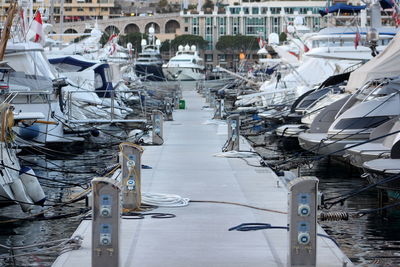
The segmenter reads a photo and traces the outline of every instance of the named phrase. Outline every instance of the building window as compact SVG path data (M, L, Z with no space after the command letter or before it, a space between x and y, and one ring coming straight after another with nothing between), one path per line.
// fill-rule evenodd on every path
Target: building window
M268 8L266 7L262 7L261 10L261 14L267 14L268 10Z
M313 20L313 30L315 31L319 31L320 29L320 17L314 17Z
M184 29L185 32L188 32L189 30L188 26L187 28L186 26Z
M280 33L280 18L276 17L274 17L273 20L272 31L275 33Z
M249 14L249 8L248 7L244 7L243 10L244 14Z
M219 61L222 62L226 62L226 55L224 54L219 54Z
M89 11L92 12L96 11L95 10L95 8L91 7L89 7Z
M72 3L72 0L65 0L64 3Z
M241 9L242 8L230 8L231 15L232 14L239 14Z
M290 8L286 8L284 9L286 14L293 14L294 13L294 9L289 7Z
M209 35L208 37L206 34L205 40L209 42L208 43L206 49L207 50L213 50L213 47L212 36Z
M108 3L108 0L98 0L98 3Z
M257 7L253 7L252 10L252 14L259 14L259 8Z
M271 9L271 14L280 14L281 8L271 8L270 11Z
M56 14L60 14L60 8L56 7L55 7L53 11L55 15Z
M71 12L72 10L72 8L68 7L67 6L64 10L67 12Z
M232 18L231 31L231 32L233 35L237 35L240 34L240 22L239 18Z
M189 18L185 18L184 21L185 23L189 23Z
M192 34L195 35L199 35L199 19L197 18L192 18Z
M108 11L108 8L107 7L103 7L102 6L101 11L106 11L104 12Z
M250 35L257 36L260 34L265 37L266 35L265 28L265 19L263 18L250 17L245 19L245 35Z
M219 32L217 33L221 36L222 35L226 35L226 17L221 17L219 18L218 19L218 28Z
M213 60L213 55L211 54L206 54L206 62L212 62Z
M312 7L314 8L311 8L312 13L315 14L319 14L319 12L320 8L316 7Z
M84 10L82 7L78 7L77 10L79 12L83 12Z
M212 50L213 48L213 37L212 39L213 31L213 18L211 17L206 17L205 24L205 40L207 40L208 41L207 50Z
M299 8L299 14L307 14L308 8Z
M85 3L92 3L92 0L85 0Z

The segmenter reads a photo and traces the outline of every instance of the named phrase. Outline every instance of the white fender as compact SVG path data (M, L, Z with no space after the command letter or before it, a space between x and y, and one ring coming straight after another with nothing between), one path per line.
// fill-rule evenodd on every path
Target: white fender
M15 177L13 183L11 184L11 188L15 197L15 199L21 207L24 212L30 212L33 208L34 207L28 203L33 203L32 199L29 197L25 191L25 188L21 180L17 177Z
M21 180L25 188L25 190L28 195L33 201L35 204L39 205L43 205L46 199L46 196L33 170L29 167L25 167L23 166L20 171L20 173L19 177Z

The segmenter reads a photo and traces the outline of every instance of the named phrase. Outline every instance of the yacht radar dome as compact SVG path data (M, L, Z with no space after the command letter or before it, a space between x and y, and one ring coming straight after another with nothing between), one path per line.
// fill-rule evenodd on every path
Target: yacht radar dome
M196 50L196 46L194 45L193 46L192 44L191 49L194 53Z
M184 49L186 50L184 51L190 51L190 46L188 45L186 45Z
M295 16L294 22L293 20L294 25L303 25L304 23L303 17L299 16L297 16L296 18Z
M270 44L279 44L279 35L276 33L271 33L270 35L269 33L268 42Z
M294 26L290 25L288 25L287 28L287 32L291 34L292 34L296 31L295 30Z
M178 47L178 51L183 51L184 48L183 45L179 45Z

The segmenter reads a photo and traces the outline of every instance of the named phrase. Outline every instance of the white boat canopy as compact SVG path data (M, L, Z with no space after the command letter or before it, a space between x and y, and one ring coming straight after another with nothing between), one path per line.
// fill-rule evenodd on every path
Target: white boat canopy
M383 52L378 55L353 72L350 76L349 81L346 87L346 91L353 92L362 87L367 82L375 79L384 78L390 78L399 76L400 72L400 33L397 33L396 35Z

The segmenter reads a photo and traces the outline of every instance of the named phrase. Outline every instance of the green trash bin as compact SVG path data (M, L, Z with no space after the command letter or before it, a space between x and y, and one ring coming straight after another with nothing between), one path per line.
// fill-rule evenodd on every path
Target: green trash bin
M185 100L179 100L179 109L185 109Z

